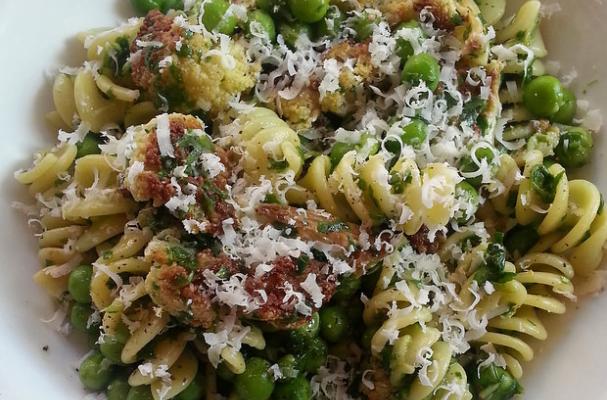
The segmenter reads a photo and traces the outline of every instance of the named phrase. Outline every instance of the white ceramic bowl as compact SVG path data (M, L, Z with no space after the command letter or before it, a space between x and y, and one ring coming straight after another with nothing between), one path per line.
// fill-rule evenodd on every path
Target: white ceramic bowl
M0 0L0 166L1 192L0 215L0 394L0 400L65 400L80 399L85 395L79 384L75 368L86 347L58 334L40 320L52 315L54 307L41 289L32 282L31 276L37 269L36 242L27 227L24 216L10 207L13 200L28 200L26 193L13 179L13 171L29 165L34 151L53 142L56 136L44 123L44 114L51 109L49 72L64 64L79 65L85 54L73 38L77 32L94 27L114 25L130 16L128 0ZM607 320L603 311L607 308L607 294L569 306L568 315L548 319L550 340L536 346L537 358L529 365L524 379L525 399L579 400L607 400L607 377L604 365L607 358ZM577 93L591 101L595 107L607 111L607 53L605 47L607 40L607 5L600 0L559 0L563 10L542 24L550 53L548 59L559 60L565 73L575 66L579 77L574 84ZM593 164L580 174L598 183L603 193L607 193L607 141L598 133Z

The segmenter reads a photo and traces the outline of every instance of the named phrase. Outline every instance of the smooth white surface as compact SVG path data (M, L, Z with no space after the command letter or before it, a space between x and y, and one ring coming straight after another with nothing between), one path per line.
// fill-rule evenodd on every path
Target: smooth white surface
M74 369L85 350L47 327L40 319L52 316L53 306L43 292L33 284L31 277L38 267L35 242L22 215L9 207L13 200L28 201L26 193L13 179L13 170L29 166L33 152L55 141L55 134L45 126L43 116L51 107L49 72L64 64L79 65L85 54L73 38L77 32L98 26L111 26L130 16L127 0L0 0L0 89L0 182L2 189L0 207L0 260L2 271L0 278L0 400L74 400L84 398ZM607 319L604 311L607 307L607 293L577 305L571 304L567 316L550 319L548 342L536 346L538 358L527 367L524 399L579 400L607 400ZM550 53L548 59L560 61L566 74L574 64L579 76L574 86L579 94L586 88L586 97L597 107L607 112L607 51L607 0L603 6L602 0L560 0L563 11L544 22L543 27ZM598 184L603 193L607 193L607 142L600 134L595 137L596 147L593 164L583 174ZM48 353L41 350L44 345L49 345Z

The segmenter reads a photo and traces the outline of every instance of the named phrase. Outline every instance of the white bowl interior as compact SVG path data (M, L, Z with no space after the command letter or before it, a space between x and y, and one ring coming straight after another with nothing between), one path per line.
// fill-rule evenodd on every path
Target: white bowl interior
M33 0L26 2L11 0L0 0L0 48L3 59L0 77L0 122L2 142L0 149L1 192L0 215L4 228L0 229L0 253L3 259L0 288L0 399L79 399L84 396L75 371L79 359L86 351L85 346L61 336L40 320L53 315L54 305L32 281L31 277L38 267L35 242L22 214L10 207L14 200L28 201L26 191L13 180L13 171L29 165L33 152L54 141L55 135L44 123L44 114L51 109L49 72L64 64L79 64L85 55L73 37L77 32L99 26L112 26L131 16L127 0L84 1L62 0ZM548 318L549 340L536 346L536 359L528 366L524 381L526 392L524 398L536 399L569 400L573 398L602 400L607 398L607 384L602 366L607 355L607 318L602 317L607 305L607 295L601 295L570 306L567 316ZM603 5L601 0L560 0L561 10L542 24L549 51L548 59L560 61L565 74L575 67L579 77L573 85L580 97L590 100L595 108L607 110L607 81L603 75L606 71L607 54L604 50L607 37L607 4ZM607 176L606 169L607 141L598 133L593 163L579 174L597 183L603 193L607 193Z

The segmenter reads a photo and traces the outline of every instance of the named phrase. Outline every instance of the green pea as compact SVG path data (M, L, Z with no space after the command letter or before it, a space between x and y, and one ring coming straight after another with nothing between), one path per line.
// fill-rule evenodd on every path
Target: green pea
M556 155L560 163L567 168L576 168L585 165L590 159L593 146L593 139L591 133L587 130L581 127L566 127L566 131L561 136L558 144L555 150Z
M523 102L528 111L537 117L546 118L550 118L556 114L564 103L564 98L562 85L558 79L549 75L545 75L533 79L524 87L523 94Z
M90 390L97 391L105 389L111 379L113 370L112 369L112 363L108 360L104 358L102 354L98 352L95 352L89 356L80 364L79 371L80 380L85 388Z
M178 395L174 400L198 400L204 398L206 382L205 384L205 378L202 372L199 370L198 374L193 381L189 384L187 388Z
M403 38L398 38L396 41L396 47L395 52L399 57L403 65L414 53L414 49L410 42ZM421 31L421 27L418 21L413 20L401 24L398 26L397 31L404 28L417 29Z
M480 204L480 200L478 192L471 184L465 181L462 181L456 185L456 197L461 198L467 202L472 205L471 209L466 211L465 215L462 215L457 221L458 223L463 224L470 220L477 210Z
M280 358L277 363L279 367L281 374L284 378L294 378L298 376L298 372L297 360L293 354L287 354Z
M344 20L344 15L337 6L330 6L325 16L321 21L317 22L314 26L317 38L332 38L336 37L339 33L340 27Z
M509 253L516 259L526 254L539 240L539 235L536 229L532 226L517 225L505 234L504 244Z
M349 321L343 308L336 306L332 306L321 309L320 313L320 329L322 337L329 342L334 343L339 341L347 334L349 326Z
M331 149L329 156L331 163L332 168L335 168L339 163L345 154L355 149L355 145L350 143L336 142Z
M88 321L93 311L89 305L85 304L78 303L74 303L71 309L70 314L70 322L73 327L77 330L81 332L88 332L89 328L87 327Z
M119 341L115 336L111 336L107 335L109 336L104 336L102 343L100 343L100 351L104 357L116 364L122 364L121 358L121 354L124 347L124 342Z
M101 152L99 145L103 143L100 135L90 132L85 135L83 140L77 144L77 153L76 158L80 158L87 155L96 154L100 154Z
M126 400L153 400L153 397L150 386L144 385L145 386L140 386L132 387L129 391Z
M276 400L312 400L312 390L309 382L304 376L298 376L300 377L289 379L276 385L272 398Z
M491 363L490 365L483 367L478 374L472 374L473 385L479 399L486 400L508 400L521 393L522 389L518 381L511 376L505 369L498 367Z
M362 42L369 38L373 33L375 27L379 21L376 15L367 13L363 11L360 15L353 19L352 28L356 33L356 37L357 41Z
M110 382L107 388L105 393L108 400L122 400L126 399L131 388L129 384L127 379L123 377L124 378L116 378Z
M202 21L207 30L211 31L215 31L223 34L230 35L233 33L236 28L238 22L236 16L232 15L225 15L230 5L227 0L210 0L204 4L204 13L202 17Z
M573 92L568 89L563 88L563 103L560 107L557 113L552 117L552 121L563 124L571 124L576 114L577 110L577 101L576 97Z
M311 38L311 26L297 22L291 23L284 23L279 26L279 31L283 38L285 43L292 49L297 48L296 44L301 35Z
M317 337L306 340L298 350L297 355L299 356L298 365L300 370L311 373L315 373L326 361L328 349L326 343L321 339Z
M297 329L290 331L288 334L290 341L295 345L299 345L303 341L307 340L307 339L316 337L318 335L320 328L320 319L319 314L315 312L312 314L311 318L307 321L305 325Z
M68 280L68 291L74 300L80 303L87 304L91 302L90 287L93 271L91 266L87 265L81 265L73 270L70 274Z
M354 295L361 287L361 278L353 274L349 274L341 277L339 286L337 288L332 298L337 301L347 301L351 299Z
M247 33L251 35L255 34L259 35L260 33L267 37L270 41L274 41L276 37L276 28L273 20L271 16L267 13L261 10L256 10L249 13L248 17L247 26Z
M326 14L330 4L329 0L288 0L288 5L291 12L295 18L304 23L312 23L320 21Z
M235 392L243 399L256 400L266 400L270 398L274 389L274 383L272 377L268 371L270 367L270 363L262 358L254 357L247 360L245 372L237 376L234 383Z
M130 0L131 5L135 9L136 13L140 15L144 15L153 10L160 10L161 4L165 1L161 0Z
M403 68L402 75L402 81L411 83L413 85L417 85L423 81L430 90L434 91L438 86L440 75L440 67L437 60L427 53L422 53L420 54L414 55L408 58Z
M428 125L421 120L417 119L413 119L408 125L403 128L403 133L401 137L402 142L415 148L419 148L423 144L427 137Z

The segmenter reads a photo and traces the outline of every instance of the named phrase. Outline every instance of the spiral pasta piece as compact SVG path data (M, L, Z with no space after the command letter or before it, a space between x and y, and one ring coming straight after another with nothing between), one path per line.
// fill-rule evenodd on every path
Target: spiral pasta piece
M392 391L407 398L419 400L428 399L440 399L446 396L461 399L471 399L465 372L459 364L452 362L453 352L451 345L441 340L441 332L432 325L432 314L428 307L412 307L410 300L417 297L418 291L415 285L401 281L397 284L392 283L397 275L396 269L388 262L382 268L374 294L367 302L363 314L363 320L367 326L375 326L380 322L377 329L371 338L370 347L373 357L386 360L384 353L389 352L388 363L384 363ZM415 374L409 387L402 388L403 381Z
M413 159L400 158L389 171L386 166L389 160L387 154L379 153L371 156L363 162L357 160L357 151L350 151L343 156L331 174L328 174L330 162L326 156L319 156L312 163L307 173L298 183L313 193L321 207L346 220L358 220L367 225L376 225L386 218L393 219L401 225L405 233L412 235L424 225L433 230L448 223L455 213L455 186L461 180L456 169L441 163L430 163L421 171Z
M606 220L601 205L601 195L595 185L585 180L568 180L563 167L558 164L554 164L547 169L551 176L559 179L554 191L554 197L551 203L545 205L532 186L532 180L529 176L530 172L534 165L540 165L535 162L526 165L525 172L526 179L519 186L516 208L516 217L518 224L527 225L533 222L539 222L537 231L541 236L541 240L529 251L534 252L542 252L548 250L561 255L569 259L579 271L580 275L589 275L599 266L603 253L602 248L607 240L607 231ZM582 262L582 254L587 258Z
M44 192L54 186L58 179L67 175L76 158L77 150L76 145L64 144L43 155L35 162L33 167L25 171L20 171L15 174L16 179L23 184L30 185L29 190L32 195Z
M38 243L39 246L38 255L40 262L43 268L34 274L33 278L36 283L42 287L52 296L59 299L67 290L69 274L83 259L82 255L78 253L74 245L78 239L85 231L86 227L75 223L58 218L53 218L45 217L41 222L44 230L41 234Z
M506 284L499 284L495 286L495 293L488 298L499 296L499 301L495 302L485 299L479 304L478 309L484 310L487 315L491 310L498 310L506 308L506 312L491 317L487 327L487 332L479 338L478 342L491 344L497 348L502 354L510 373L518 380L522 375L521 361L529 362L534 358L534 351L526 340L527 336L539 340L547 340L547 332L536 311L537 310L558 314L564 313L566 309L565 304L553 295L556 294L574 300L574 292L571 280L574 274L573 266L561 257L546 253L527 254L518 260L516 267L508 262L506 268L508 272L516 272L514 279ZM505 290L507 286L511 288L520 287L514 292L510 289L510 294Z
M300 143L299 138L295 131L274 112L269 109L258 107L244 113L239 117L241 132L237 140L244 148L244 158L243 163L245 172L253 178L264 176L269 177L278 173L291 172L295 178L300 174L303 165L303 161L300 151Z

